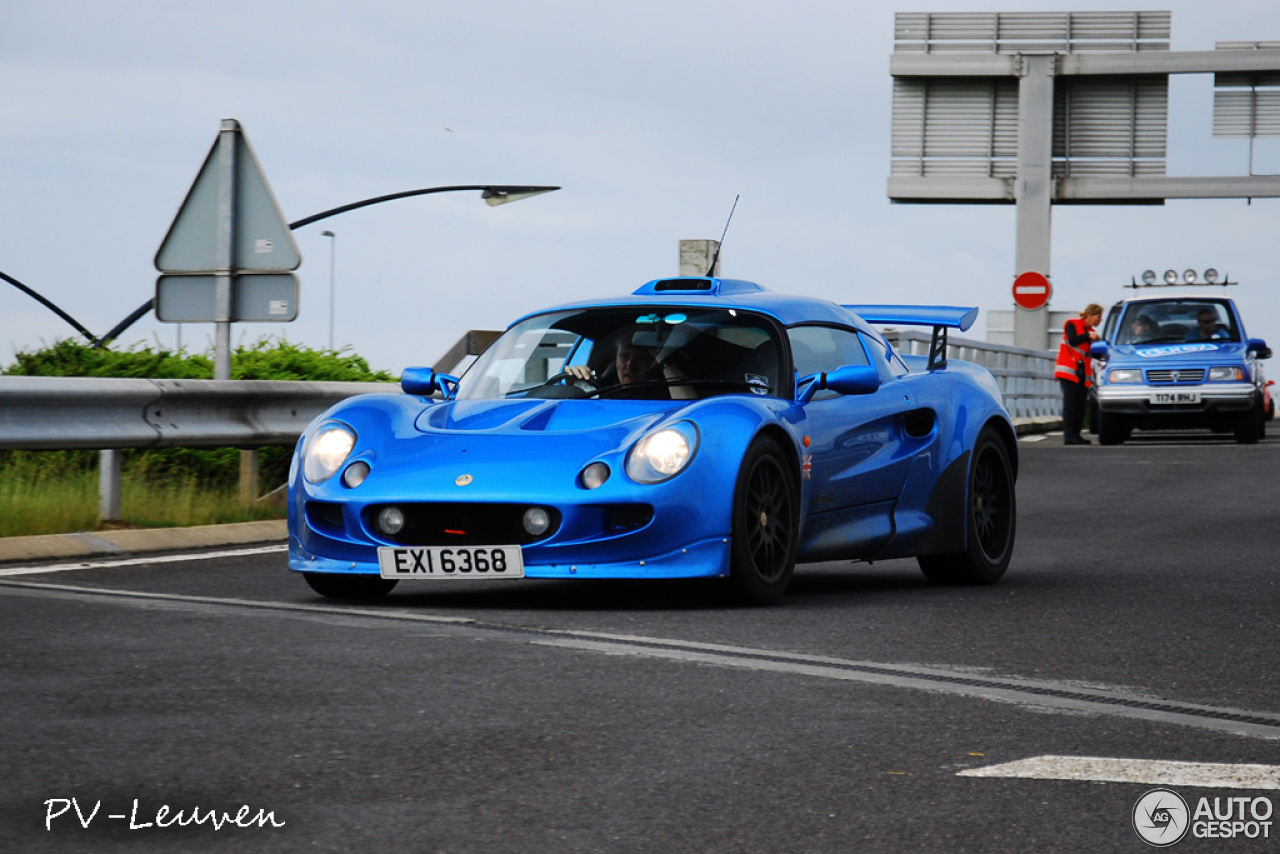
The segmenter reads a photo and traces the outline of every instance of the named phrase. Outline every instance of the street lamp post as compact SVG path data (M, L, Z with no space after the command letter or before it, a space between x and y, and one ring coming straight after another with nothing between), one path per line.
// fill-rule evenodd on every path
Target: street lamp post
M335 269L336 237L335 233L329 230L322 231L322 236L330 238L330 272L329 307L329 334L328 343L330 352L334 352L335 345L334 334L335 300Z
M481 190L481 198L491 207L558 190L560 186L494 185L458 185L434 187L400 192L371 198L348 204L312 215L288 224L289 230L295 230L308 224L359 208L407 197L438 193ZM106 334L94 342L96 346L103 346L121 334L135 322L152 311L155 301L152 297ZM93 335L38 295L32 294L61 315L79 329L91 341ZM30 293L26 288L0 272L0 277Z
M317 221L360 208L403 198L438 193L481 190L481 197L490 207L520 200L561 189L557 186L495 185L455 185L434 187L405 191L374 197L333 208L289 223L289 229L294 230Z

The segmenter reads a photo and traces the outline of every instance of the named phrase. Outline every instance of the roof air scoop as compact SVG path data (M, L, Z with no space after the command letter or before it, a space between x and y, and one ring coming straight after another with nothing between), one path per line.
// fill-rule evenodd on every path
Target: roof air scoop
M764 288L754 282L713 277L679 277L650 281L635 291L634 295L648 295L662 293L717 296L761 292Z
M713 290L714 279L699 277L682 277L673 279L659 280L653 283L654 292L669 291L709 291Z

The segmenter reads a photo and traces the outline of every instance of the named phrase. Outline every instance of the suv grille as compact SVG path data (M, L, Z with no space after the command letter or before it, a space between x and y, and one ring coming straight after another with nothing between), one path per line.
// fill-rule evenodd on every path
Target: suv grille
M1169 369L1151 370L1147 372L1148 381L1152 383L1200 383L1204 381L1205 369L1201 368L1190 368L1186 369Z

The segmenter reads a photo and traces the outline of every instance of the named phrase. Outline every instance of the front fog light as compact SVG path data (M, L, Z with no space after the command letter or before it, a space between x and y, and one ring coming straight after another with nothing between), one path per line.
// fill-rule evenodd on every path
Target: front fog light
M405 518L403 513L399 508L393 507L386 507L378 514L377 521L378 528L382 533L393 536L399 533L403 529L405 522Z
M538 507L533 507L526 510L523 515L522 522L524 529L531 535L537 537L545 533L550 526L551 521L549 515L545 509Z

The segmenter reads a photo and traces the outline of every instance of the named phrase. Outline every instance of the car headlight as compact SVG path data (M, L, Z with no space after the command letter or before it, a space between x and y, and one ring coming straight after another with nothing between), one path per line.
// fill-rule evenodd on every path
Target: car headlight
M1244 379L1244 373L1242 368L1238 366L1221 366L1219 367L1211 367L1209 371L1208 378L1210 382L1235 381L1239 381Z
M627 474L638 483L657 483L670 479L685 469L696 454L699 442L699 434L695 425L687 421L680 421L662 428L641 438L632 449L627 460Z
M1143 378L1141 369L1113 369L1107 373L1108 382L1116 384L1123 383L1141 383Z
M344 425L334 422L330 422L320 426L308 439L303 448L303 471L305 479L312 483L320 483L333 475L347 458L354 446L356 439L354 432Z

